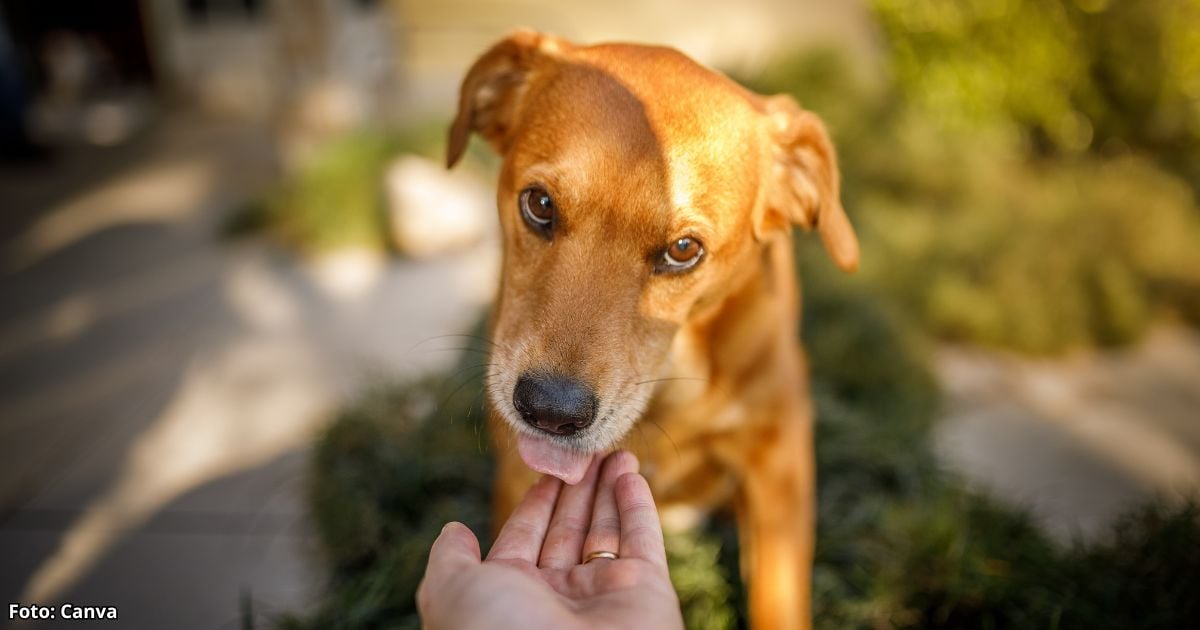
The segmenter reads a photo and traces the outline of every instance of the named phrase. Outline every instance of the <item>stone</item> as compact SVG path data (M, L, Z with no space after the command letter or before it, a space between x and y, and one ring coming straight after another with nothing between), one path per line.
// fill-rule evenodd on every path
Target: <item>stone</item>
M466 173L448 171L440 165L419 156L403 155L394 160L387 168L384 174L390 237L397 251L407 256L419 259L437 256L476 245L486 236L492 223L493 206L486 188L474 177Z

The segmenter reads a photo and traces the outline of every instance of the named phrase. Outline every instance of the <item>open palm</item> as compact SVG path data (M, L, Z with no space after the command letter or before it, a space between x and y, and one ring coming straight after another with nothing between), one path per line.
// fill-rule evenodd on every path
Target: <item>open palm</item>
M432 548L425 577L418 592L418 605L426 628L518 628L528 630L547 628L683 628L677 598L670 584L658 516L646 480L636 473L637 461L630 453L617 452L602 460L597 457L580 483L569 487L552 477L543 477L529 492L504 526L486 559L481 561L479 542L467 527L454 522L446 526ZM618 559L596 559L586 563L582 560L595 551L617 552Z

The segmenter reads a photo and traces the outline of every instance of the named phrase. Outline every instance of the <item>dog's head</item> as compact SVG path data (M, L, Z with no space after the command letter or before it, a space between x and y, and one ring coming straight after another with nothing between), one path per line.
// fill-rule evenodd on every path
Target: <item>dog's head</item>
M472 67L463 83L457 116L449 134L448 165L460 159L472 131L480 134L503 158L496 195L504 242L502 281L494 319L492 355L487 387L490 406L518 432L520 452L528 465L573 483L581 477L591 453L613 446L638 421L654 388L646 383L661 374L679 328L717 313L723 301L759 268L763 245L797 225L817 229L836 264L848 270L857 266L858 244L838 198L838 172L833 147L820 120L787 97L762 98L670 49L630 45L575 46L563 40L526 31L513 34L490 49Z

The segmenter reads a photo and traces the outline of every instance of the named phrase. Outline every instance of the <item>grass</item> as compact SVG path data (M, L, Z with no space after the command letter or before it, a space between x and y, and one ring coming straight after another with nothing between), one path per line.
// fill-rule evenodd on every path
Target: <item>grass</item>
M361 132L337 140L324 147L315 159L283 182L265 198L248 206L230 218L224 227L225 233L231 236L262 232L289 246L309 252L316 252L350 246L363 246L374 249L386 249L386 218L382 197L382 178L387 161L396 150L393 140L383 135Z
M1128 516L1105 544L1063 549L1046 540L1025 513L1000 506L968 490L938 467L926 443L939 396L925 363L922 339L897 311L855 285L840 281L812 244L799 248L807 286L803 334L812 359L814 394L818 410L819 533L813 584L818 628L1183 628L1200 614L1200 513L1195 506L1149 506ZM428 547L444 522L459 519L486 536L491 463L481 421L479 368L468 367L407 387L380 386L340 414L318 442L311 470L309 499L328 579L327 593L311 612L278 618L277 628L419 628L413 596L422 573ZM669 538L671 569L689 628L717 629L744 626L744 593L738 577L736 533L727 515L717 515L701 530Z

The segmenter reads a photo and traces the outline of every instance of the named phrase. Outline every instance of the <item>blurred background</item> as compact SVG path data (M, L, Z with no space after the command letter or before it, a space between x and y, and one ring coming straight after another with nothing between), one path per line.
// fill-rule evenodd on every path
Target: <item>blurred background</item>
M499 270L493 186L497 162L479 142L455 172L442 169L444 137L462 75L476 56L514 27L529 26L583 43L620 40L668 44L764 93L789 93L827 120L839 149L846 205L863 243L863 268L853 277L837 273L807 237L797 243L805 296L802 334L811 357L818 418L820 526L814 589L819 628L1177 628L1200 616L1200 333L1200 3L1196 0L649 0L633 3L526 0L0 0L0 601L118 606L121 628L415 628L412 597L432 535L451 518L486 532L490 460L481 421L482 328ZM720 513L699 530L670 535L672 570L690 628L743 627L735 532Z

